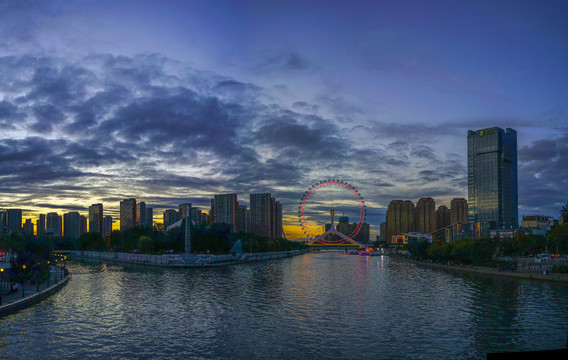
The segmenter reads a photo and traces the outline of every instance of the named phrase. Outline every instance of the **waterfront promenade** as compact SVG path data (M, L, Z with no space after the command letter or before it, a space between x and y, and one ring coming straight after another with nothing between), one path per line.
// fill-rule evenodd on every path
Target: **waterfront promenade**
M29 307L43 300L58 291L69 282L71 275L65 270L63 271L59 268L52 267L50 274L50 279L43 282L38 285L37 284L25 283L24 287L19 284L17 291L11 291L8 289L2 289L0 311L0 318L22 309Z
M511 277L525 279L556 281L568 282L568 274L533 272L519 272L507 270L502 270L495 268L477 266L467 265L459 266L461 265L451 265L433 262L426 260L418 260L410 258L406 256L398 255L393 255L397 258L420 265L440 269L454 271L474 273L487 275Z
M295 250L274 252L256 253L246 253L237 255L231 254L214 255L212 254L166 254L162 255L127 253L85 251L69 251L70 255L87 258L151 266L169 267L195 268L225 266L253 262L285 258L305 254L309 251L305 250Z

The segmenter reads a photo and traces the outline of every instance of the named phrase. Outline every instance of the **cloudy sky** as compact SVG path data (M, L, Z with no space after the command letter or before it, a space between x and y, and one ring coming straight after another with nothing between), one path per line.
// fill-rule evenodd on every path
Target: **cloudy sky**
M46 1L0 0L0 208L22 208L26 219L48 211L86 213L90 204L104 202L105 212L116 217L120 199L133 196L155 208L155 220L161 220L161 211L187 201L207 209L213 194L235 192L245 205L251 192L269 192L284 204L285 231L290 239L302 236L295 214L304 191L322 178L341 178L357 187L365 199L374 236L391 200L433 197L440 206L455 197L467 197L467 131L494 126L515 128L518 133L520 214L544 214L556 217L568 194L568 1L172 1Z

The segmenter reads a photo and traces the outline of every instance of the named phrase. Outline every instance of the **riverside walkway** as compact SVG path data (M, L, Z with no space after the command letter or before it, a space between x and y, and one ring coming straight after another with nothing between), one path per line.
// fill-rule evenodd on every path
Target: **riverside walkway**
M37 285L38 284L25 283L25 285L18 284L18 289L14 292L7 288L2 290L1 297L0 314L0 318L22 309L29 307L41 301L60 290L64 286L70 281L70 275L67 271L52 267L50 271L50 277L48 282L47 280Z
M108 252L82 251L70 251L69 254L74 256L109 261L153 266L168 267L195 268L214 267L232 265L283 258L306 254L308 250L295 250L274 252L256 253L245 253L238 256L231 254L218 255L206 254L170 254L162 255Z

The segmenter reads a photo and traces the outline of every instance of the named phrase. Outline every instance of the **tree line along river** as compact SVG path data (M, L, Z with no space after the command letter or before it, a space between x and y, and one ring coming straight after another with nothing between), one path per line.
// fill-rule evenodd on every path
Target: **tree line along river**
M62 291L37 305L1 319L0 342L0 359L122 358L153 359L159 358L180 359L264 359L268 358L289 359L386 359L401 358L428 359L485 358L488 352L547 350L566 347L568 332L568 284L461 273L427 268L395 258L346 255L322 252L278 260L208 269L180 269L149 267L76 259L69 264L73 279Z

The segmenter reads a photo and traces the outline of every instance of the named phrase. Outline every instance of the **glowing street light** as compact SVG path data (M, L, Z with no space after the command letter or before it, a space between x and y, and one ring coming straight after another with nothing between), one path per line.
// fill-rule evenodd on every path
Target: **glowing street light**
M0 305L2 305L2 298L3 282L3 278L4 268L0 268Z

